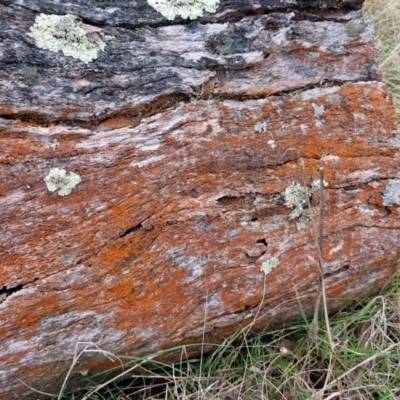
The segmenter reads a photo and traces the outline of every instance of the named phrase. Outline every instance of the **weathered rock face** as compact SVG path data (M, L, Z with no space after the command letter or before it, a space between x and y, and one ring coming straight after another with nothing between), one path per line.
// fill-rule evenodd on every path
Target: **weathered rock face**
M300 316L299 299L306 314L313 311L319 285L318 254L310 211L318 220L319 202L315 186L321 166L325 170L324 239L325 277L332 312L351 299L377 292L394 272L400 235L400 172L393 103L385 85L380 82L370 23L360 18L360 1L286 1L264 0L255 5L241 1L222 1L217 12L190 23L185 20L167 21L144 1L109 1L96 6L77 0L66 3L38 0L22 0L17 3L3 1L0 5L0 129L1 145L0 164L1 194L0 256L1 320L0 327L1 399L38 397L18 379L42 391L57 391L79 341L92 342L106 351L141 355L178 344L200 341L205 325L206 341L217 341L259 316L254 328L280 325ZM86 63L72 57L38 48L34 37L29 35L38 13L80 16L91 34L112 36L95 61Z

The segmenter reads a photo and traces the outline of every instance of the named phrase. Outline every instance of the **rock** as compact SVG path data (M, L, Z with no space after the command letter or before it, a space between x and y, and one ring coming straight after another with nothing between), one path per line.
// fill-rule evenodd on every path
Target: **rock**
M330 8L315 0L304 2L265 0L256 2L222 1L215 14L206 14L194 21L179 19L169 21L143 1L112 0L91 7L86 1L56 2L41 0L22 0L17 3L3 1L0 5L0 81L0 196L2 223L0 227L1 290L0 361L1 399L39 399L29 387L55 394L60 388L79 342L89 342L110 353L144 355L180 344L199 343L205 331L206 342L217 342L256 319L253 330L280 326L300 316L299 301L306 314L312 315L320 283L314 219L318 224L320 167L325 173L324 230L325 281L332 313L349 300L367 296L380 290L395 271L400 231L398 192L399 159L394 108L390 94L380 78L370 22L360 17L361 0L330 1ZM94 43L88 59L71 50L68 54L38 47L32 28L39 14L75 15L61 22ZM85 357L72 374L89 373L106 366L108 361L95 362ZM68 34L58 27L52 34L57 40Z

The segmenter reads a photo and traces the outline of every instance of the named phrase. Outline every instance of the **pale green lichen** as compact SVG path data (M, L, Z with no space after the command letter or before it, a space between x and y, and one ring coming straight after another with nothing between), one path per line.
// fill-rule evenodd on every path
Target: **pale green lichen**
M363 19L354 19L347 23L345 27L346 33L347 31L348 36L353 37L359 36L365 29L365 23Z
M52 168L44 179L48 189L51 193L56 191L60 196L64 196L69 195L74 188L81 182L81 178L77 173L71 172L68 174L66 170L58 168Z
M73 57L79 59L85 63L89 63L98 57L98 51L104 50L106 43L102 41L98 35L90 35L88 30L83 28L83 24L78 21L76 16L68 14L66 15L51 15L39 14L35 20L35 24L29 29L36 41L37 46L42 49L49 50L55 52L62 51L64 55ZM110 38L102 36L106 39Z
M52 143L49 145L50 149L51 147L54 152L56 148L57 147L61 144L60 143L57 139L53 139Z
M184 18L195 19L203 15L203 12L206 11L212 13L216 11L219 5L219 0L148 0L148 4L155 9L165 17L170 20L172 20L177 16Z
M311 197L310 192L307 188L298 183L292 183L285 191L284 195L285 201L285 206L292 210L289 216L289 221L300 217L304 212L304 208L308 207L309 198Z
M314 193L320 190L321 185L321 181L320 179L316 179L311 183L311 187L310 192L313 193ZM324 179L323 184L323 186L326 187L328 186L328 181L327 183Z
M292 210L289 215L289 220L297 219L296 226L299 231L303 229L308 225L311 220L311 214L309 209L308 211L310 199L314 193L320 190L320 180L314 180L311 184L310 189L298 183L292 183L285 191L283 195L285 200L285 206ZM325 181L323 181L324 187L325 187L329 184Z
M254 131L258 133L265 133L267 130L267 122L263 121L265 122L258 122L254 127Z
M31 84L37 81L39 77L39 75L37 69L35 66L23 66L20 70L21 76L26 82Z
M269 274L270 272L280 264L279 259L276 257L271 257L262 263L261 267L261 271L265 273L265 275Z
M323 114L325 109L323 105L319 106L318 104L314 103L311 104L311 105L314 110L314 113L315 117L319 119Z

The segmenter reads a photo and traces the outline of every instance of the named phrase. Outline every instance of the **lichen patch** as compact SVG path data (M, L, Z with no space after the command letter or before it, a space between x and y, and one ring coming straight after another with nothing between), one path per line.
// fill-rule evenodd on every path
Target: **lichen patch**
M69 195L74 188L81 182L81 177L77 174L73 172L67 173L67 171L63 169L57 168L52 168L49 173L44 179L48 189L51 193L57 191L58 195L63 196Z
M296 226L299 231L303 229L308 225L311 220L311 211L307 208L309 208L309 203L311 198L314 193L320 190L320 180L315 180L311 183L311 187L309 188L298 183L293 183L288 187L286 189L283 195L285 202L284 201L285 206L291 210L289 216L289 220L297 219ZM329 182L323 181L324 188L328 185Z
M304 212L304 208L307 208L310 196L310 191L305 187L298 183L292 183L285 191L284 195L285 201L285 206L292 210L289 215L289 221L300 217Z
M396 205L400 206L400 179L390 179L384 190L382 194L383 198L382 202L383 206L389 206Z
M49 146L51 148L52 148L53 151L55 151L56 147L57 147L61 144L60 143L57 139L53 139L53 140Z
M263 121L265 122L258 122L254 127L254 131L257 133L265 133L267 130L267 122Z
M29 29L36 41L37 46L42 49L49 50L55 52L62 51L64 55L73 57L79 59L85 63L89 63L98 57L98 52L104 50L106 43L101 40L100 36L91 32L87 29L88 25L82 24L78 21L76 16L68 14L67 15L41 14L35 18L35 24ZM103 36L103 38L108 39L112 37L108 37Z
M169 20L173 20L177 16L186 19L195 19L203 15L203 12L206 11L212 13L216 12L219 5L219 0L148 0L148 4L158 11L160 13Z
M314 113L315 117L319 119L323 114L325 109L323 105L319 105L315 103L312 103L311 105L314 111Z
M365 21L362 19L353 19L346 24L345 29L349 37L356 37L363 33L365 29Z
M311 193L314 193L320 190L320 187L321 183L320 179L316 179L312 182L311 186L311 190L310 188ZM323 186L326 187L328 186L328 181L327 183L324 179L323 184Z
M269 274L273 269L277 267L280 263L279 259L276 257L272 257L263 262L261 266L261 271L265 273L265 275Z

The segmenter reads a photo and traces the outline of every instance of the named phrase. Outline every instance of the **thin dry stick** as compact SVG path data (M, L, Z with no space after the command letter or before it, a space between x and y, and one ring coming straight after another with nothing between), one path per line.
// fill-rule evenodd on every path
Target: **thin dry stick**
M321 260L323 263L323 230L324 208L324 170L322 167L320 170L320 205L319 226L319 246L321 253ZM323 272L322 266L320 263L321 273Z
M17 378L18 381L25 386L35 392L41 394L48 396L52 396L53 397L57 396L56 394L52 394L38 390L29 385L23 381L21 379Z
M316 303L314 310L314 314L312 324L312 332L315 339L317 337L318 325L319 314L321 299L323 293L324 287L324 278L323 273L324 269L323 252L323 223L324 201L324 172L322 167L320 170L320 184L319 219L319 228L318 241L317 245L319 256L319 262L318 262L320 277L320 285L318 289L319 291ZM325 303L326 296L324 296L324 301ZM309 207L311 210L311 206L309 203ZM315 230L315 223L314 228Z
M202 394L203 394L203 392L200 379L202 370L203 362L204 351L205 335L207 318L208 306L208 289L206 292L206 301L204 315L204 319L202 337L201 355L200 358L200 372L199 377L198 386Z
M330 361L337 385L338 390L341 394L342 389L341 383L339 378L337 378L336 359L334 347L330 327L328 311L326 289L324 277L323 239L323 223L324 201L324 171L322 167L320 170L320 201L318 235L317 232L315 221L311 212L310 213L314 229L317 251L318 249L319 261L320 285L319 292L314 312L314 318L312 323L314 335L316 336L318 328L318 317L321 298L322 297L324 316L326 328L330 349ZM304 162L300 157L300 163L302 174L305 177L304 168ZM327 373L324 388L327 383L329 378L330 373ZM307 198L309 210L311 210L311 205L309 199ZM322 392L325 391L323 387ZM340 394L339 398L342 399Z
M324 195L323 190L324 186L323 177L323 169L321 169L320 173L322 176L322 182L320 179L320 205L319 228L319 234L317 234L317 230L315 221L312 211L311 213L312 208L311 205L310 200L307 196L307 204L310 211L310 215L313 226L314 232L314 237L318 253L319 261L317 262L314 260L319 270L320 281L320 285L318 287L318 293L316 303L314 308L314 312L313 319L311 325L312 330L311 331L310 339L315 340L317 337L319 324L318 324L320 304L321 303L323 284L323 268L324 270L322 246L323 242L323 211ZM304 167L304 163L303 158L299 157L300 168L303 179L303 184L306 185Z
M314 341L316 340L318 334L319 322L319 313L322 295L321 284L318 288L318 293L316 303L314 308L314 312L313 319L311 325L311 330L310 339Z
M246 331L245 335L247 335L247 334L256 321L258 317L265 299L266 287L266 274L264 274L263 288L263 292L261 301L254 317L252 321L249 325L245 327Z
M322 167L320 170L320 205L319 228L319 241L318 239L319 256L320 260L319 264L320 270L321 282L323 305L324 316L326 327L329 343L331 356L332 360L332 367L336 382L339 393L339 398L342 399L342 387L341 382L337 375L337 371L336 358L335 351L330 328L328 312L327 301L326 288L324 278L324 269L323 246L323 222L324 200L324 171ZM329 375L328 373L326 379L326 385Z

